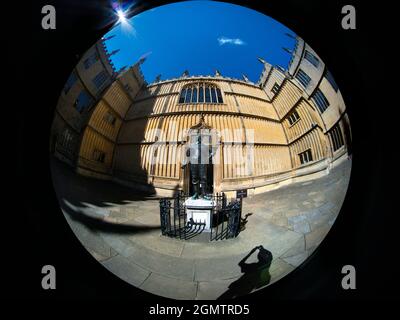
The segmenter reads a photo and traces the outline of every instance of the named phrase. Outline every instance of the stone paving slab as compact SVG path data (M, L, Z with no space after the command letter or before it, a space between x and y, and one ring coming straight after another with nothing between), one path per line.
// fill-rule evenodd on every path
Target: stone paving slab
M295 267L286 262L279 258L278 259L274 259L271 264L271 266L269 270L271 277L271 279L270 283L276 282L278 280L283 277L287 274L295 269Z
M150 248L154 251L179 258L182 254L183 249L186 244L185 241L169 238L161 235L159 231L153 231L151 232L145 233L138 235L129 236L128 240L129 239L132 243L146 247L152 246Z
M306 238L306 249L309 250L319 245L325 237L329 231L331 226L325 225L321 227L320 227L309 233L305 236Z
M237 280L239 278L235 278L227 280L207 281L202 281L198 282L198 286L197 295L195 299L198 300L213 300L219 297L229 289L229 285L233 282Z
M296 240L296 242L292 243L291 247L286 251L281 254L280 257L288 257L300 254L306 250L305 243L305 238L303 235Z
M304 251L304 252L289 257L281 258L283 261L291 265L292 266L297 267L301 265L308 257L308 252Z
M233 256L219 258L213 258L212 262L208 259L195 259L195 274L194 281L208 281L223 280L241 276L241 271L238 264L242 258L246 255L237 255Z
M112 248L120 255L126 258L131 256L135 254L138 250L136 246L133 246L131 242L127 239L123 237L114 235L114 234L101 233L101 238Z
M144 282L140 287L142 289L153 294L174 299L185 300L194 300L196 297L198 283L191 281L178 280L174 278L170 278L159 274L151 273L150 275Z
M112 272L125 281L138 287L140 287L145 280L147 279L150 274L149 271L137 265L132 263L124 257L120 255L117 255L103 262L102 261L102 265Z
M271 251L274 257L278 257L285 253L289 249L300 239L304 236L296 232L291 231L283 227L276 226L269 224L259 224L252 229L253 239L253 246L262 244L266 248Z
M98 257L106 258L110 257L110 248L109 244L103 241L99 238L98 234L94 233L88 228L84 225L79 223L75 223L69 216L64 214L72 230L84 247L92 253L98 254Z
M176 257L158 253L154 251L144 247L137 247L134 253L126 258L129 260L141 266L146 269L156 273L162 274L170 278L185 280L189 281L193 281L194 277L195 269L195 264L193 259L187 259L181 258L177 259Z
M159 206L154 206L154 208L153 208L145 214L137 217L135 217L134 221L146 225L160 225L160 216L158 212L159 210ZM155 212L155 214L150 214L150 212Z
M92 257L94 257L97 261L101 262L109 259L110 257L111 256L101 254L95 251L88 247L84 248L90 253Z

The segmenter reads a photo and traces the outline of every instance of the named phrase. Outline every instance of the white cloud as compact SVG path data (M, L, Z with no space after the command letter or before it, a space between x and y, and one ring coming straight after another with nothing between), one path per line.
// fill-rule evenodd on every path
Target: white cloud
M238 38L230 38L224 37L220 37L216 40L218 40L219 45L229 44L238 45L245 45L246 43L242 40Z

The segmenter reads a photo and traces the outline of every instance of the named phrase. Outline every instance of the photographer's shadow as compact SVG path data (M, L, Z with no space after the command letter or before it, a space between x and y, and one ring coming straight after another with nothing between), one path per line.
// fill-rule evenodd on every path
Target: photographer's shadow
M269 270L273 257L271 252L266 249L261 245L254 248L240 261L238 265L239 265L243 274L240 278L229 285L229 289L217 299L230 299L250 293L254 290L262 287L270 283L271 276ZM256 250L260 250L257 255L258 261L253 263L246 263L246 261Z

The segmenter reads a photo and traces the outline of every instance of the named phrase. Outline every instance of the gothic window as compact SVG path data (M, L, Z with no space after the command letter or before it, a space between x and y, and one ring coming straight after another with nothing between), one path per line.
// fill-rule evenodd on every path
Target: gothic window
M64 89L64 93L67 94L72 87L76 82L77 80L77 76L75 72L73 71L70 75L65 84Z
M210 88L206 86L205 89L205 94L206 98L205 101L206 103L210 103L211 101L210 92Z
M97 89L101 89L104 85L108 79L109 77L106 71L104 70L99 73L93 78L93 82L95 85Z
M179 104L186 103L211 103L216 104L218 103L223 104L223 99L221 90L216 85L205 83L194 83L196 84L191 84L184 87L181 91L179 98Z
M216 92L215 88L210 88L211 91L212 103L217 103L217 99Z
M199 88L199 98L198 102L201 103L205 102L204 101L204 89L202 85L200 85Z
M116 121L116 117L112 114L113 113L107 112L104 117L105 122L106 122L111 125L114 126Z
M323 113L329 106L329 102L325 96L319 88L313 93L312 99L317 106L321 113Z
M84 90L82 90L79 95L75 101L74 105L78 112L82 113L92 105L93 100L88 93Z
M340 127L338 123L329 133L329 137L330 136L334 151L338 150L340 147L344 145L344 142L342 132Z
M292 125L297 122L300 118L300 117L297 111L295 109L288 117L289 125Z
M179 103L184 103L185 101L186 91L185 87L181 92L180 99L179 98Z
M332 75L329 70L326 70L325 75L325 77L331 85L333 89L337 92L339 88L338 87L338 86L335 81Z
M311 81L311 78L301 69L299 69L295 77L302 85L306 88Z
M190 103L191 100L192 88L187 88L185 103Z
M85 69L88 69L99 60L99 57L97 51L96 51L89 56L89 57L84 60L84 65Z
M93 160L98 162L103 163L105 162L105 158L106 156L105 152L101 151L97 149L96 148L93 152L92 157Z
M198 98L197 95L197 87L194 87L193 90L192 94L192 98L191 102L194 103L195 103L199 100L196 99Z
M301 164L303 164L313 161L311 150L312 149L307 149L307 150L299 154L299 156Z
M70 129L66 128L62 133L62 134L58 136L57 141L57 145L67 152L72 154L73 150L74 142L74 136Z
M217 90L217 93L218 103L223 103L222 94L220 89L219 88L215 89Z
M319 66L320 62L318 58L310 52L306 50L305 52L305 56L304 56L306 60L310 62L311 64L317 68Z
M279 84L275 82L275 83L272 88L272 90L271 88L272 93L277 94L280 88L280 85Z

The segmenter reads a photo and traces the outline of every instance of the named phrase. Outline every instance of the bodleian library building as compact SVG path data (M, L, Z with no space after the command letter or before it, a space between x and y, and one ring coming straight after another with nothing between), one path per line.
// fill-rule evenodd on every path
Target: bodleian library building
M246 190L248 195L265 192L279 185L327 173L335 165L347 159L351 154L351 131L344 101L334 78L321 59L300 37L296 37L296 46L292 51L287 50L291 57L287 70L270 64L262 58L257 58L264 67L257 83L252 83L244 74L242 80L222 76L217 70L213 76L191 76L187 70L177 79L162 80L159 75L150 85L145 80L140 67L146 60L141 58L136 64L117 71L110 58L119 51L107 52L104 37L91 47L81 58L69 77L62 91L56 107L51 133L50 152L57 158L73 167L78 174L98 179L109 180L132 187L138 192L149 192L162 196L172 196L178 189L192 195L191 166L185 165L194 158L190 145L201 144L202 163L206 162L206 189L208 193L223 192L232 199L239 190Z

